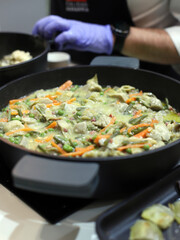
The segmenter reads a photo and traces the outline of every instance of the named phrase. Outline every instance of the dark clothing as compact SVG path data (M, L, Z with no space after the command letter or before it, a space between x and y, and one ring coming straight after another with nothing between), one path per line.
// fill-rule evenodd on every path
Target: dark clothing
M134 25L132 21L126 0L51 0L51 14L58 15L65 18L79 20L85 22L103 24L113 24L123 22L125 22L132 26ZM170 65L162 65L144 62L140 60L140 68L158 72L163 74L168 75L177 79L180 79L180 76L174 71ZM88 52L83 52L71 50L67 52L69 52L73 61L82 64L89 64L95 56L99 56L99 54ZM117 53L113 52L112 55L117 55Z
M85 22L101 24L108 24L117 23L121 21L126 21L129 25L133 25L129 12L126 1L124 0L51 0L51 14L58 15L65 18L79 20ZM94 57L98 56L100 55L95 53L89 52L84 52L72 50L68 51L71 55L72 61L77 62L80 64L89 64ZM116 53L111 54L116 56Z
M62 17L70 19L74 19L79 20L85 22L95 23L102 24L108 24L117 23L120 21L124 21L130 24L131 25L133 24L130 16L126 1L124 0L52 0L51 3L51 13L56 15L60 15Z

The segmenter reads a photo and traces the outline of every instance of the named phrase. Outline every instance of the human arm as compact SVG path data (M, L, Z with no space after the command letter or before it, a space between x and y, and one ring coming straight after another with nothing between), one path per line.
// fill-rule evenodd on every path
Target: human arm
M175 64L180 63L180 57L174 45L174 44L169 35L165 30L161 29L148 28L144 28L130 27L130 32L125 41L121 53L127 56L135 57L140 59L141 60L157 63L164 64Z
M51 15L38 21L35 25L33 29L33 34L37 34L47 39L52 39L56 35L54 40L56 44L57 50L61 51L64 50L72 49L80 51L89 51L98 53L102 53L111 54L113 50L113 46L115 38L112 33L110 25L102 25L80 22L82 21L71 20L65 19L58 16ZM173 64L180 63L180 57L176 49L174 44L169 35L165 30L161 29L147 28L143 28L131 27L130 32L125 41L121 53L124 55L138 58L138 59L151 62L163 64Z

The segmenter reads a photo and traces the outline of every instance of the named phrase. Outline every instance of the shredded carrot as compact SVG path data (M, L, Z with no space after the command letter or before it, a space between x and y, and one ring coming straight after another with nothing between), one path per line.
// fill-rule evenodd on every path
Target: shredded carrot
M46 104L47 109L48 108L51 108L54 104Z
M145 129L142 131L134 135L133 137L142 138L146 137L146 136L150 131L150 129L148 128L146 129Z
M41 139L35 139L35 141L39 143L43 143L44 142L44 138L43 140Z
M23 114L27 114L31 111L27 110L23 110L22 112Z
M24 100L27 98L21 98L19 99L13 99L9 101L9 103L10 105Z
M123 146L122 146L116 149L120 151L121 151L125 150L129 148L141 148L145 146L143 145L147 145L152 146L150 144L144 143L140 143L138 144L130 144Z
M11 111L11 115L13 115L13 116L18 114L18 111Z
M146 127L151 126L151 123L141 123L130 127L129 129L128 127L128 133L129 133L133 130L140 127L144 127L148 126Z
M132 126L128 129L128 133L129 133L133 130L140 127L146 127L150 126L153 127L154 125L154 123L158 123L158 120L153 119L151 123L142 123Z
M46 129L53 128L55 128L57 126L57 122L55 121L54 120L51 124L46 127Z
M47 109L48 108L52 108L50 107L55 106L61 105L62 102L54 102L50 104L46 104Z
M61 105L62 102L56 102L55 104L55 102L52 104L56 106Z
M58 95L62 95L62 93L57 91L56 92L55 94Z
M152 123L142 123L132 126L128 129L128 133L132 132L131 131L140 127L147 127L152 125Z
M99 135L95 138L94 143L97 144L98 144L99 140L105 138L103 139L107 139L112 135L109 134L105 134L107 135Z
M56 100L53 100L53 103L60 103Z
M108 88L103 92L106 93L110 90L112 89L110 87Z
M50 95L46 95L45 97L51 99L49 100L53 100L58 97L55 95L54 96L49 94Z
M70 80L67 81L58 88L61 90L65 90L70 87L72 87L70 86L74 83Z
M13 111L12 110L11 115L18 115L18 111ZM23 114L27 114L31 111L27 110L23 110L22 112Z
M36 101L40 99L41 98L33 98L35 99L30 99L30 101Z
M52 140L51 145L53 146L57 149L59 153L64 154L66 153L61 147L54 142Z
M140 92L131 94L129 95L130 99L131 97L140 96L143 94L142 89Z
M120 129L120 133L123 133L126 129L126 127L122 127L124 128Z
M126 100L126 103L129 103L136 100L136 96L140 96L144 93L141 91L138 93L130 94L129 97L130 98Z
M142 110L140 110L136 112L132 118L136 118L142 115L142 113L141 115Z
M159 123L159 121L155 119L152 119L152 120L151 124L154 125L154 123Z
M73 156L71 157L75 156L73 157L77 156L80 156L84 154L86 152L90 151L94 149L94 145L90 145L90 146L83 148L77 148L76 147L75 152L73 152L62 154L62 156Z
M71 99L67 101L65 101L69 104L70 104L75 101L76 101L76 98L73 98Z
M134 97L128 99L127 98L126 103L129 103L136 100L136 98Z
M51 135L43 139L35 139L36 142L41 142L39 143L47 142L51 141L53 137L53 135Z
M8 119L6 118L2 118L1 117L0 122L8 122Z
M17 129L9 132L4 133L8 136L18 132L23 131L28 132L29 131L33 131L35 130L28 127L24 127L26 128Z
M116 119L115 117L112 117L110 123L105 127L98 132L101 133L105 131L110 125L115 124L113 123L117 120Z
M11 104L9 107L11 108L9 109L15 109L19 108L19 105L15 105Z

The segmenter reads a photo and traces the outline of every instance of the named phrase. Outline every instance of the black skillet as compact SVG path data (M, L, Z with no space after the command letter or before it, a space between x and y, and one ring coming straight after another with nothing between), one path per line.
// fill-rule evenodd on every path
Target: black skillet
M29 34L22 33L8 32L0 32L0 59L16 50L22 50L26 52L29 51L33 58L31 60L14 65L4 67L0 67L0 86L1 86L13 80L26 75L46 70L47 62L47 54L49 50L49 44L44 40Z
M2 158L12 171L12 176L15 186L24 189L38 192L72 197L89 198L111 198L117 196L124 196L133 192L140 188L165 175L171 168L177 164L180 154L180 140L155 150L134 155L122 157L94 158L76 158L54 157L30 151L1 139L0 143ZM31 75L14 81L5 86L0 89L0 108L4 107L8 104L8 100L21 97L41 88L46 89L58 86L70 78L74 84L83 84L97 73L100 85L115 85L130 84L144 91L152 92L162 100L168 98L171 105L178 110L180 109L179 101L180 83L173 79L152 72L112 66L80 66L76 67L69 67Z
M106 211L97 218L96 223L96 231L98 235L100 240L117 240L121 239L124 240L128 240L130 235L130 229L137 220L142 219L141 214L144 209L155 204L162 204L166 206L170 203L174 203L176 201L180 199L180 189L179 185L180 175L180 167L178 167L173 170L167 175L158 181L154 184L142 191L133 197L127 200L121 202ZM164 239L169 240L180 240L180 226L175 220L170 227L163 231Z

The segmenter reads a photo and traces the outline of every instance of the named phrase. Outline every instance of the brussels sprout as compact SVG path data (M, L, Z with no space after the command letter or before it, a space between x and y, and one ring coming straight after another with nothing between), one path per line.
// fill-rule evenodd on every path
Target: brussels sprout
M172 204L170 203L168 204L171 209L174 213L175 217L175 219L179 225L180 223L180 199L179 199Z
M162 232L158 226L152 222L145 220L137 220L133 226L131 227L129 240L164 240L164 238Z
M154 223L158 225L160 228L165 229L169 227L172 223L174 220L174 214L172 210L166 206L165 206L161 204L155 204L147 208L142 212L141 217L144 219L149 220Z

